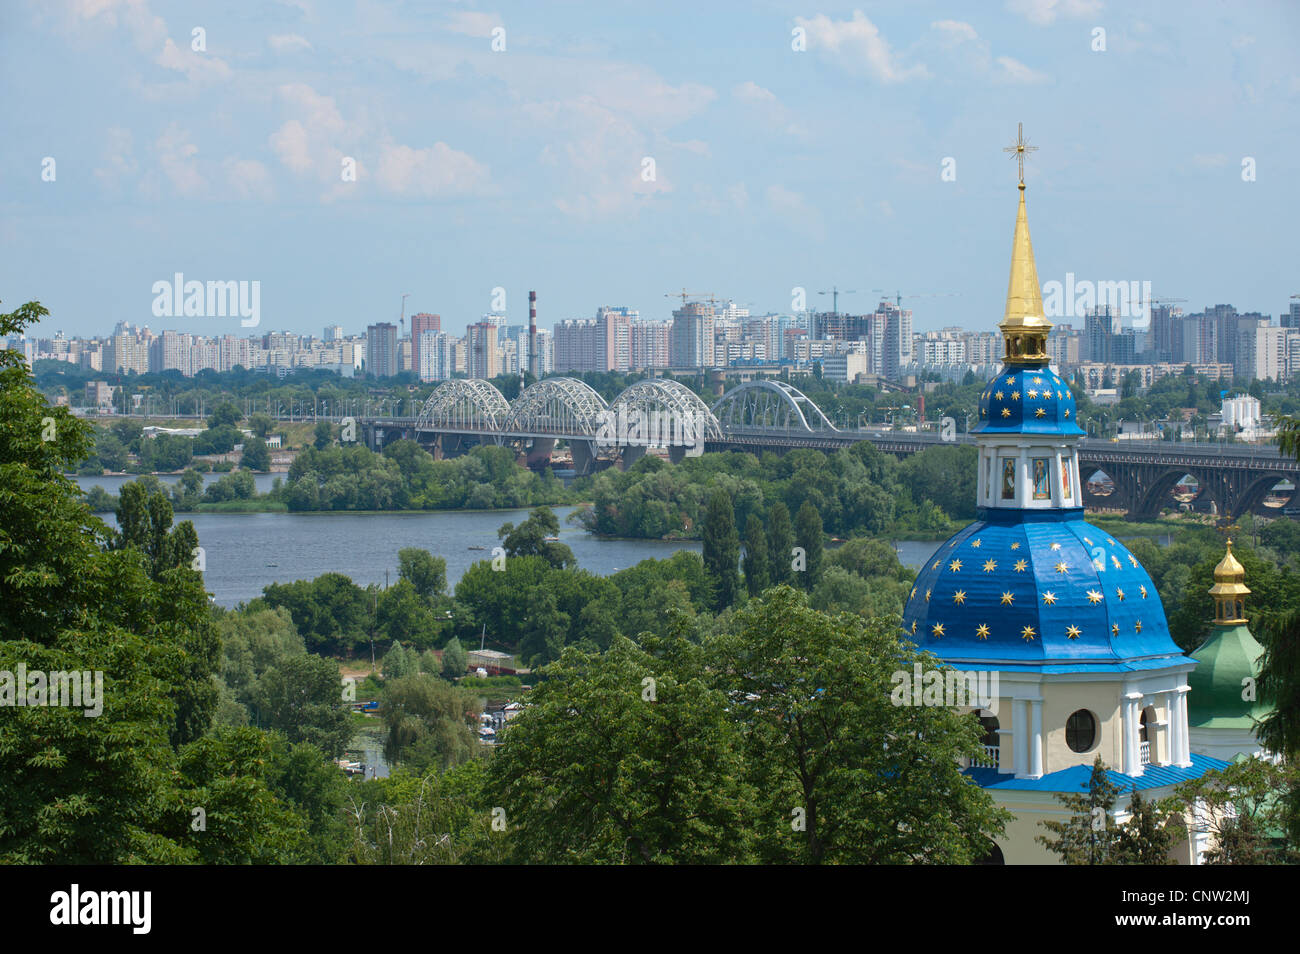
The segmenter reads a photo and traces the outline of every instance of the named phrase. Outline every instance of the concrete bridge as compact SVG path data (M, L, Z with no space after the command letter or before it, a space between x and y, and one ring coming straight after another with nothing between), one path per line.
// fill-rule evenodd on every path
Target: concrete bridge
M363 440L373 450L402 437L416 440L438 458L459 455L480 444L513 445L531 468L549 467L558 441L570 447L574 471L581 476L619 461L625 468L651 448L665 450L673 461L701 453L739 450L757 453L802 448L834 451L864 440L901 458L940 444L974 443L973 435L955 434L945 442L938 433L837 429L811 399L784 381L755 380L730 389L710 409L694 392L669 378L638 381L608 403L584 382L573 378L549 378L528 387L511 403L487 380L455 379L438 386L416 417L367 418L361 421ZM1131 519L1150 519L1175 502L1171 492L1188 474L1198 482L1198 500L1212 502L1219 516L1234 518L1259 509L1277 515L1280 509L1263 507L1265 498L1284 480L1293 484L1285 507L1290 510L1300 483L1300 462L1281 456L1275 446L1084 440L1078 442L1085 505L1124 510ZM1097 470L1109 477L1109 493L1095 493L1087 484Z

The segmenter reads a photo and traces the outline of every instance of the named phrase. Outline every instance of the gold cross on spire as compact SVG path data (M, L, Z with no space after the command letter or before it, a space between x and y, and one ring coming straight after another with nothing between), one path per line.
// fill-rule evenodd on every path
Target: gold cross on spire
M1024 190L1024 161L1028 153L1037 151L1038 147L1029 146L1023 137L1023 123L1018 123L1018 138L1016 143L1009 147L1005 147L1003 151L1014 155L1018 162L1019 182L1019 189Z

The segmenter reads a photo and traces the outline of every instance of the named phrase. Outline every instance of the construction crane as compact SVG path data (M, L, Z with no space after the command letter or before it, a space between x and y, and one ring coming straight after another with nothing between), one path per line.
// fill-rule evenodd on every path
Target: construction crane
M698 293L689 293L683 288L681 292L666 293L664 297L674 298L678 297L682 299L682 306L684 307L688 298L700 299L714 305L721 300L714 296L712 292Z
M911 299L918 298L941 297L956 297L960 293L924 293L910 294L905 296L897 291L895 295L896 305L901 311L901 302L904 298ZM888 295L887 291L883 289L872 289L873 293Z
M833 308L832 313L838 316L838 295L843 294L847 295L857 293L856 290L847 290L841 291L834 285L830 291L820 290L816 293L820 295L831 294L833 299Z

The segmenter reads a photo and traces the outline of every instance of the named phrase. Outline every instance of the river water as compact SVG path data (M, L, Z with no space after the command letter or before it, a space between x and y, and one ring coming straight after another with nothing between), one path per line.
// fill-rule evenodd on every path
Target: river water
M204 582L218 604L230 608L259 596L266 584L314 578L326 572L342 572L360 585L394 583L398 577L398 549L419 546L446 560L449 590L475 561L490 559L501 525L526 521L529 509L486 511L439 511L408 513L184 513L175 518L193 522L206 563ZM561 526L559 540L571 548L580 567L605 576L648 558L664 559L681 549L702 550L699 541L674 541L606 539L589 534L567 519L575 507L555 507ZM898 556L905 565L919 569L941 543L933 541L897 541ZM123 483L135 478L128 477L77 477L84 490L97 485L117 495ZM269 490L274 475L256 475L259 491ZM116 524L112 513L99 515L111 525ZM163 477L164 482L173 483L176 477ZM209 483L219 475L205 475Z

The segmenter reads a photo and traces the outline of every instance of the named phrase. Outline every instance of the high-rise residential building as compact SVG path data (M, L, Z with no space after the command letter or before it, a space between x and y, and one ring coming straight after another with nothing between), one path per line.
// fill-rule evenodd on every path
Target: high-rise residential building
M1196 365L1217 363L1220 350L1218 346L1218 322L1213 315L1198 314L1185 317L1182 323L1183 336L1182 363Z
M602 370L598 323L592 319L567 319L556 323L553 329L555 370L561 373L574 372L582 373Z
M1292 329L1300 329L1300 301L1289 301L1288 312L1281 316L1281 323L1282 327Z
M673 312L673 322L670 334L670 366L677 368L706 368L714 366L714 310L712 305L701 302L689 302Z
M147 336L125 329L117 332L110 338L106 351L104 364L111 370L117 372L128 372L133 371L139 374L149 373L149 354L152 335Z
M880 362L877 371L892 380L897 380L901 367L913 363L912 344L913 339L912 324L912 311L882 301L882 309L884 315Z
M452 378L456 370L455 341L449 334L430 329L421 333L419 343L420 365L418 372L421 381L443 381Z
M597 310L595 319L598 351L597 360L600 371L627 371L630 366L630 343L629 339L631 323L638 318L638 312L625 307L603 306Z
M335 343L343 340L343 329L341 325L336 324L325 326L323 330L323 340L327 343Z
M417 372L421 366L420 344L423 333L427 331L441 332L441 320L440 315L420 312L410 317L410 335L413 349L412 358L413 367Z
M467 326L466 345L468 366L467 370L469 378L488 379L498 376L501 372L498 354L498 324L492 321L486 320Z
M395 376L398 372L398 327L388 321L367 326L366 343L366 371L369 376L379 378Z
M1289 348L1288 339L1289 329L1270 325L1266 320L1248 321L1238 321L1238 339L1234 372L1238 376L1250 379L1269 380L1284 384L1289 378Z

